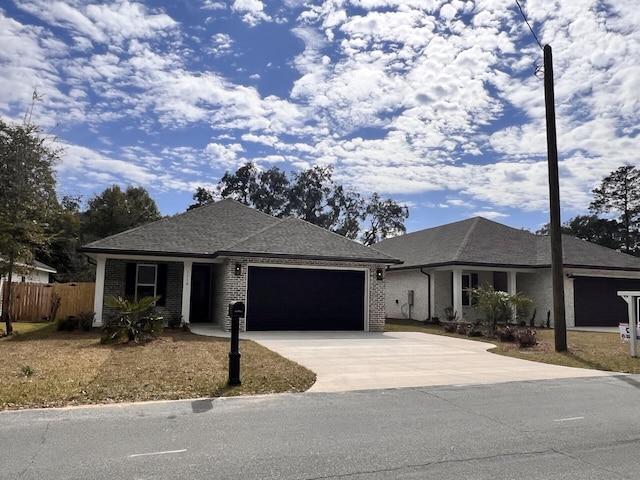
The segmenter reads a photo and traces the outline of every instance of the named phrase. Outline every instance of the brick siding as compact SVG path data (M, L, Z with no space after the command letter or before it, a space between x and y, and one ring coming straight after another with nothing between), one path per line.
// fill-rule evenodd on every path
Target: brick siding
M180 316L182 304L182 286L183 264L179 262L133 261L113 259L107 259L105 266L104 296L125 296L126 270L126 264L131 263L158 264L162 263L167 264L167 283L165 305L156 307L157 311L164 316L165 322L173 315ZM103 304L103 315L105 320L110 318L110 309Z
M305 267L366 269L368 276L368 330L372 332L384 331L385 321L385 282L376 279L376 270L383 267L376 264L369 264L307 260L292 261L284 259L268 259L238 257L225 259L223 263L213 264L213 295L212 302L213 322L228 331L231 327L231 320L228 314L228 305L239 300L246 304L248 265L286 265L294 267ZM139 261L139 263L154 264L164 263L168 264L167 273L167 293L164 307L157 307L167 320L173 315L180 316L182 308L182 288L183 264L179 262L167 262ZM105 296L110 295L123 296L125 291L126 271L126 260L107 259L105 267ZM246 330L246 320L241 318L240 327L242 331ZM241 270L240 276L235 274L235 264L240 264ZM106 319L109 313L107 308L103 306Z
M231 320L228 314L228 304L237 301L246 302L248 271L248 265L286 265L294 267L316 267L339 268L367 269L369 280L368 304L369 310L369 332L384 331L385 319L385 282L376 279L376 270L381 267L375 264L364 264L351 262L337 262L310 260L298 260L294 262L285 259L236 257L227 259L220 265L216 265L214 280L215 287L214 294L215 323L221 325L226 330L230 330ZM237 262L241 267L241 275L235 275L235 266ZM243 332L246 328L246 319L241 319L240 328Z

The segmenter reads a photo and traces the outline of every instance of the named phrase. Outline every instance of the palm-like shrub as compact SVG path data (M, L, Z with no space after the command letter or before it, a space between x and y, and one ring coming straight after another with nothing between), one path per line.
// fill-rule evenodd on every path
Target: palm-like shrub
M132 341L136 342L152 338L160 334L163 329L163 317L154 312L153 306L160 296L150 297L143 297L137 300L129 299L117 296L109 296L105 298L105 305L112 309L113 314L104 326L101 338L101 343L127 342Z
M503 291L495 290L492 285L487 288L481 287L470 289L470 293L474 301L474 308L479 311L485 314L488 324L488 332L489 336L494 336L496 331L496 327L498 323L507 324L512 317L515 309L515 313L517 317L526 316L533 306L533 302L527 297L519 293L511 295Z

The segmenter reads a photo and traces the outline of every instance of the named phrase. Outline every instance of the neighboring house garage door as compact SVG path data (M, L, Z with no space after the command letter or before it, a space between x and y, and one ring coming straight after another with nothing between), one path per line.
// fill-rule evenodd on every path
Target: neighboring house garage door
M574 292L575 326L617 326L619 322L628 322L628 312L626 302L616 294L620 290L640 290L640 280L631 279L576 277L574 281Z
M365 271L265 267L250 267L248 273L247 330L364 330Z

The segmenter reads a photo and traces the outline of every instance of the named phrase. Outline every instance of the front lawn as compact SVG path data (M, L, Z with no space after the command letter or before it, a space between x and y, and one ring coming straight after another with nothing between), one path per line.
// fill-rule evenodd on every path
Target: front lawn
M546 363L574 367L578 367L626 373L640 373L640 358L630 358L629 343L622 341L617 333L610 333L567 331L567 340L569 351L562 353L555 352L554 329L536 329L537 346L519 349L515 343L501 342L497 339L489 339L485 337L473 337L469 340L489 342L496 346L489 351L497 354ZM417 331L427 333L450 336L457 338L469 338L455 333L445 333L441 325L425 325L417 321L388 319L386 325L386 331Z
M148 344L100 345L100 331L86 332L57 332L55 324L14 323L16 335L0 339L0 409L9 409L107 403L178 399L305 391L315 382L315 373L251 341L240 340L242 386L227 387L229 339L199 336L187 332L168 330Z

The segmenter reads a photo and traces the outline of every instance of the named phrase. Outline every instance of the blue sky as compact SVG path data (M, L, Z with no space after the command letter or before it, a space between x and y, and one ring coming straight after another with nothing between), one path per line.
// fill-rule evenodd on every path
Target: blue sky
M367 196L374 191L409 206L408 232L480 215L519 228L537 229L549 220L543 82L533 74L543 55L513 0L332 0L328 1L194 0L96 1L76 0L3 0L0 9L0 116L19 122L29 106L34 87L42 96L32 119L57 138L65 153L57 168L60 194L81 194L85 200L113 184L144 186L165 215L185 211L197 187L213 188L224 173L252 160L262 170L275 165L288 172L320 165L333 165L335 179ZM640 121L640 14L636 0L586 1L522 0L522 6L541 42L553 46L563 220L587 213L592 191L607 174L624 164L638 165Z

